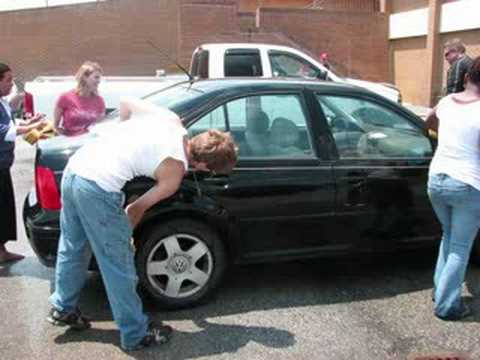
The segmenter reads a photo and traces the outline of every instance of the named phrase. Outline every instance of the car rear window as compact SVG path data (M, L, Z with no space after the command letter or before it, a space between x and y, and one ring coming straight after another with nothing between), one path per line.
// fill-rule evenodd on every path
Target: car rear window
M179 84L156 93L144 98L151 102L155 105L165 107L175 111L176 108L182 106L182 104L189 102L194 99L203 95L204 91L196 89L188 84Z

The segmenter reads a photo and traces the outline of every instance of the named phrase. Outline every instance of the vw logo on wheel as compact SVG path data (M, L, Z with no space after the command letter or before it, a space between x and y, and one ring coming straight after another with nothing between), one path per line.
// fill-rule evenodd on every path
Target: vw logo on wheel
M186 271L189 266L189 262L188 261L185 257L181 256L175 256L171 263L171 267L174 272L177 273L182 273Z

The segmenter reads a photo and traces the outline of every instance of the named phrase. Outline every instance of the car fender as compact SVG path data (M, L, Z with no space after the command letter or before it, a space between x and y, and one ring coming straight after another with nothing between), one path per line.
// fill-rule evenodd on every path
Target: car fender
M146 239L146 234L155 227L172 220L185 219L198 221L208 225L217 232L224 244L230 257L237 253L237 248L236 243L232 240L235 238L233 225L227 211L211 198L204 196L200 197L182 192L178 192L175 196L160 203L149 209L135 229L133 235L136 246L140 246L142 239ZM186 202L185 197L189 197Z

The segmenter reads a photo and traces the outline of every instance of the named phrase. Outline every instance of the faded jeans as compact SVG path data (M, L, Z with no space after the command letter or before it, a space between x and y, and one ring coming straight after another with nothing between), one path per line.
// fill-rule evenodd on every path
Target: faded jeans
M469 185L452 178L444 173L430 176L428 183L428 192L432 205L441 224L443 232L434 277L434 298L435 302L434 311L436 315L443 318L458 317L465 309L464 305L461 300L461 291L472 246L480 225L480 191Z
M81 290L85 282L89 265L93 251L101 273L114 319L120 330L122 348L128 349L136 345L146 335L148 318L143 313L142 304L136 290L138 280L134 263L133 251L130 244L131 232L127 217L122 207L124 193L107 192L100 188L95 182L82 178L67 170L64 174L62 181L62 208L60 218L60 225L61 233L58 250L56 268L55 291L50 297L50 301L55 308L62 312L70 312L76 308Z

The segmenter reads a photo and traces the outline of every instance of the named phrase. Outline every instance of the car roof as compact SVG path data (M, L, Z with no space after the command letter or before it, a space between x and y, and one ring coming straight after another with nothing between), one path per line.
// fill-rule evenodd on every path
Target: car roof
M379 96L363 88L348 84L316 80L281 78L270 79L266 78L248 78L236 78L206 79L181 82L170 87L151 94L147 98L151 96L162 96L162 92L172 91L176 88L181 87L188 91L198 93L193 97L188 97L175 103L170 103L169 108L181 117L187 117L199 110L206 103L222 101L226 99L240 97L246 95L258 93L293 92L298 92L308 88L316 91L329 93L337 95L370 95L379 98Z
M298 50L292 47L271 44L259 43L206 43L197 47L207 50L211 49L224 50L233 48L236 49L265 49L283 51L293 51L297 52Z
M313 87L322 90L330 90L342 92L347 91L351 91L372 94L372 92L360 87L350 84L312 79L312 80L301 78L265 78L240 77L236 78L206 79L196 80L192 82L187 81L180 83L191 87L197 90L206 92L225 91L242 91L246 89L254 90L289 90L302 89L306 87Z

